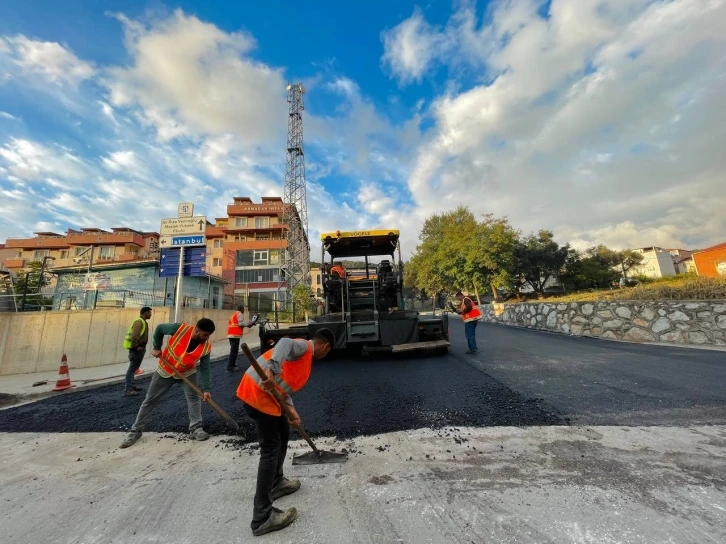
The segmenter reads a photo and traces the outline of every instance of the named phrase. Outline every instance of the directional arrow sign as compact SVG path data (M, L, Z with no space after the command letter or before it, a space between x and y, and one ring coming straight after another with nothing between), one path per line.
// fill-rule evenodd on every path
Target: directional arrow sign
M161 223L160 232L161 236L170 236L175 237L180 236L205 235L207 221L205 216L194 216L192 217L174 218L162 219Z

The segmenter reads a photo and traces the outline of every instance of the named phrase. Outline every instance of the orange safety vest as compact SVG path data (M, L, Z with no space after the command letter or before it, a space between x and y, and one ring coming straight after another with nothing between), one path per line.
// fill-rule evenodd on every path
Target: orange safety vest
M469 313L463 312L462 314L462 318L464 322L476 321L481 319L482 315L478 308L469 297L465 297L464 300L469 300L471 304L472 309ZM463 306L463 300L462 303Z
M279 416L283 413L275 397L263 389L261 383L263 381L251 365L243 376L236 393L239 399L263 413L274 416ZM308 380L312 369L313 353L312 343L308 342L308 349L300 358L289 361L283 361L281 365L282 373L275 376L277 388L285 395L289 395L301 389ZM269 350L261 356L266 362L271 359L274 350Z
M239 322L239 318L240 312L236 312L228 319L228 327L227 332L228 336L243 336L243 328Z
M331 275L333 271L338 273L338 274L341 278L345 277L346 273L345 268L341 265L336 265L331 268Z
M158 367L159 373L164 377L174 377L180 379L174 375L173 369L184 376L189 376L195 372L201 358L211 352L211 346L208 341L201 343L190 353L186 352L192 337L194 326L183 323L170 339L161 356Z

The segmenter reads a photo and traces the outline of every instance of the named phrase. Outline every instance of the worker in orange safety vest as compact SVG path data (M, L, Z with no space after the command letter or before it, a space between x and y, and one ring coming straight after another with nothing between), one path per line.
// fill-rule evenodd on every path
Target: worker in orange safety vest
M247 322L243 322L245 308L243 305L239 305L228 321L227 335L230 345L230 350L226 371L231 372L240 369L236 364L241 340L244 332L244 327L251 328L256 324L257 320L256 315Z
M295 409L290 395L303 387L311 374L313 360L323 359L334 346L335 338L330 329L319 329L311 341L299 339L281 338L273 350L269 350L258 358L259 365L266 371L267 379L263 381L252 366L245 372L237 390L237 397L242 400L245 411L256 423L260 448L260 458L251 527L254 536L258 536L285 528L295 520L297 513L295 507L284 511L273 507L273 502L278 498L296 492L301 486L300 480L289 480L283 476L283 468L290 432L289 424L300 425L300 418ZM288 421L271 391L275 388L281 393L294 418Z
M193 439L200 441L207 440L210 436L202 427L202 415L201 402L211 400L211 346L209 339L215 330L215 323L207 318L202 318L194 325L183 323L171 323L158 325L155 330L151 355L160 359L157 368L153 374L146 394L130 432L120 446L122 448L130 447L139 439L146 428L157 405L163 396L176 383L180 382L183 388L187 403L189 418L189 431ZM188 378L200 388L203 394L202 400L193 388L179 377L177 373ZM163 338L167 335L171 336L167 345L162 351ZM198 369L201 381L197 376Z
M465 335L467 340L468 346L467 354L476 354L478 351L476 340L476 330L478 323L482 316L479 309L468 296L464 296L462 292L460 291L456 293L456 297L460 304L457 312L461 315L464 322L465 330Z

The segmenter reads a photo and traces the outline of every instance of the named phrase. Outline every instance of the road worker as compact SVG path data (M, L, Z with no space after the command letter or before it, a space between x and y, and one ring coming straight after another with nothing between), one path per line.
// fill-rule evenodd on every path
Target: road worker
M283 476L283 468L290 432L290 424L300 425L300 418L295 409L290 395L303 387L310 376L313 360L323 359L334 346L335 340L333 333L328 329L322 329L316 332L312 340L281 338L273 350L269 350L257 359L268 378L263 381L252 366L245 372L237 390L237 397L242 400L245 411L255 421L260 447L260 458L251 527L254 536L258 536L285 528L295 520L297 513L295 507L284 511L273 507L273 502L280 497L296 492L301 486L300 480L289 480ZM276 387L290 408L293 418L288 421L276 399L269 391Z
M123 346L128 352L129 366L126 373L125 380L125 396L134 396L138 395L142 388L134 384L135 373L139 369L144 357L148 340L148 321L152 315L152 308L146 306L141 308L139 317L135 318L131 324L124 338Z
M468 346L467 354L476 354L478 351L476 340L476 330L478 323L482 315L479 309L468 296L464 296L462 292L460 291L456 293L456 297L460 304L457 312L461 315L464 322L465 330L465 335L467 340Z
M256 317L248 321L243 323L245 307L243 305L239 305L228 321L227 335L230 343L230 351L226 370L229 372L236 371L239 367L235 364L238 356L239 349L244 327L251 328L256 322Z
M214 321L202 317L195 326L184 323L161 324L156 327L153 339L152 356L159 358L157 369L153 375L146 395L130 432L120 447L125 448L130 447L139 439L146 428L158 403L166 392L180 380L186 397L190 423L189 430L192 437L200 441L207 440L210 436L202 429L202 414L200 398L194 390L177 376L175 371L199 385L197 368L201 377L201 388L205 402L211 398L210 390L211 386L210 359L211 346L209 339L215 329ZM163 340L166 335L171 337L166 347L161 351Z

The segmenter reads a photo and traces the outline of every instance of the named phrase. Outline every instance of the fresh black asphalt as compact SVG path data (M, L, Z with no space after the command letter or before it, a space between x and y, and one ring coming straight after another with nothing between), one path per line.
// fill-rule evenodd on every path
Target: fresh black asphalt
M591 340L483 324L478 327L479 355L466 355L462 323L451 320L451 348L448 355L414 354L371 358L353 358L341 355L314 363L313 373L305 389L294 396L305 427L313 436L332 435L342 438L427 427L459 426L612 425L726 424L726 352L647 346ZM0 432L98 432L127 430L132 424L143 396L123 398L121 384L52 397L0 412ZM254 436L251 423L234 394L242 373L226 373L224 361L213 364L213 398L240 423L250 439ZM180 386L171 390L155 416L149 431L184 432L187 426L186 402ZM217 434L230 432L216 413L204 405L205 429Z

